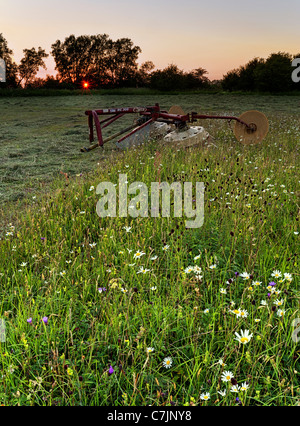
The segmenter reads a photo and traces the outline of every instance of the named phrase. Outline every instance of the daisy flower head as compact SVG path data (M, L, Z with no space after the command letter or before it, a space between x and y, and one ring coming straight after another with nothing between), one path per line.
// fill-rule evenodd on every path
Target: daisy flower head
M147 269L142 266L141 266L137 273L138 274L143 273L141 274L145 274L151 270L149 269Z
M249 386L246 382L242 384L240 390L243 392L247 391L249 388Z
M211 268L212 270L217 268L217 265L215 264L213 264L209 266L210 270Z
M224 382L230 382L233 377L234 379L234 377L233 373L229 371L224 371L226 372L223 372L221 376L221 380Z
M276 270L271 274L272 277L279 278L283 275L282 274L280 271Z
M204 314L208 314L209 313L209 309L205 309L204 312Z
M230 391L234 393L238 393L240 391L240 387L237 385L233 385L230 390Z
M218 391L218 394L222 396L223 397L227 396L226 395L226 390L222 391Z
M240 309L235 309L233 310L229 311L238 317L240 317L241 312Z
M244 272L240 274L240 277L244 279L245 280L251 279L250 278L250 274L248 272Z
M284 317L286 311L284 310L279 309L277 312L277 316L282 317L280 318Z
M236 337L235 341L236 340L240 343L245 345L245 344L249 343L253 336L253 334L250 334L249 330L241 330L239 335L236 331L235 333Z
M189 273L193 272L194 268L193 266L189 266L183 271L187 274L191 274Z
M173 361L171 357L166 357L163 361L163 366L168 369L169 368L171 368Z
M126 226L122 228L128 233L131 232L132 227Z
M137 251L134 256L134 259L136 259L140 258L144 255L146 254L142 251Z
M148 347L146 350L146 351L148 354L153 352L154 350L154 348L152 347Z
M240 313L240 317L243 318L247 318L249 314L247 310L241 310Z
M227 364L224 363L223 359L221 359L217 362L223 367L225 367Z
M196 266L193 267L193 270L195 274L199 275L203 272L202 271L201 267L200 267L196 265Z
M162 249L163 251L167 251L170 247L169 245L165 245Z
M279 300L277 300L279 299L275 300L274 304L277 306L282 306L284 304L284 300L283 299Z
M259 286L263 283L258 281L257 281L253 281L252 284L254 286Z
M206 401L210 399L210 393L203 393L200 395L200 399Z
M200 260L201 254L200 254L194 257L194 261L198 260L199 258Z
M288 273L284 273L284 277L287 281L291 282L293 278L292 279L292 275Z
M223 288L221 288L220 291L221 294L227 294L227 290Z

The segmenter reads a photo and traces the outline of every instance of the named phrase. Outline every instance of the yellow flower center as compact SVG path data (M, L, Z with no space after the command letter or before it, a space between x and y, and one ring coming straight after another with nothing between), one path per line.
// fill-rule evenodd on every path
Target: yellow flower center
M246 343L250 340L248 338L244 337L242 338L241 339L241 343Z

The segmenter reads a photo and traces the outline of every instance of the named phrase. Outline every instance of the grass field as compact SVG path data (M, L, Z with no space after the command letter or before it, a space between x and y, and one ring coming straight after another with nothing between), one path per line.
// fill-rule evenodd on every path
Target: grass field
M0 98L1 117L0 138L0 195L2 204L0 215L0 317L5 327L5 341L0 344L0 403L4 405L29 405L176 406L221 405L296 406L300 400L300 349L294 322L299 317L299 173L300 104L295 97L227 96L221 94L148 97L113 96L90 96L43 98ZM175 103L189 111L238 114L254 108L266 113L270 121L270 133L261 145L245 147L236 142L227 123L208 122L203 123L215 139L218 149L195 149L180 151L151 142L132 151L116 154L112 145L85 155L78 152L88 141L88 130L84 110L96 107L148 105L156 102L167 109ZM119 173L127 173L129 182L142 181L148 186L155 181L205 182L205 223L200 229L186 229L184 220L179 218L98 218L95 208L98 198L95 189L102 180L118 183ZM70 173L67 179L60 171Z
M43 187L46 181L51 181L62 171L73 175L93 169L102 157L114 147L113 142L108 145L105 153L99 152L88 157L80 153L80 147L89 145L87 119L84 113L86 109L106 107L117 107L153 105L158 101L162 108L168 109L175 104L181 105L187 112L194 111L208 113L226 113L238 115L250 109L258 109L268 114L270 119L282 120L282 126L287 118L293 118L297 121L300 110L300 102L298 97L288 96L252 96L216 94L214 95L152 95L94 96L26 97L0 97L0 201L16 201L35 191L37 187ZM219 129L227 129L227 123L213 123L212 133L218 134ZM108 128L111 133L127 124L125 119L118 122L114 128ZM204 126L210 125L205 121Z

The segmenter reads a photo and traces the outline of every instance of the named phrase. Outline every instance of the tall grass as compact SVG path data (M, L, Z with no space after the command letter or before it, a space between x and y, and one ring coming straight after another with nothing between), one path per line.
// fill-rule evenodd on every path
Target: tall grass
M176 150L151 143L118 156L106 158L95 172L56 180L46 195L39 194L22 202L23 208L9 216L8 211L2 212L3 222L0 245L0 317L5 319L6 341L1 344L0 402L5 405L155 405L159 406L180 405L296 405L300 397L299 374L299 346L293 339L292 321L299 316L299 269L296 256L299 243L298 155L300 130L295 121L287 118L284 123L274 119L270 134L261 146L245 147L236 143L230 131L214 128L218 149L195 148L189 151ZM205 223L200 229L186 229L184 218L98 218L95 209L98 198L95 189L102 180L118 183L119 173L127 173L129 183L140 181L149 186L156 181L205 182ZM243 345L236 339L241 330L248 330L253 337ZM233 374L228 382L222 382L222 373L228 371ZM166 358L171 358L170 367L165 365ZM147 271L139 274L141 265ZM139 258L137 252L146 253Z

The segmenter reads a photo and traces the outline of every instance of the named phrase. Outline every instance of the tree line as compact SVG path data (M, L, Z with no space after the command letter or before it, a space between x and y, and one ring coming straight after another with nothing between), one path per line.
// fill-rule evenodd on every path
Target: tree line
M272 53L267 59L259 58L255 58L251 60L245 65L241 66L237 69L230 71L223 77L222 84L222 88L227 91L260 92L269 92L273 93L280 92L288 92L297 90L300 91L300 85L292 81L292 73L295 68L292 67L292 63L295 58L300 58L300 54L294 56L288 53L282 52L277 53Z
M220 81L210 81L207 76L208 71L201 67L188 72L179 69L177 65L172 64L163 69L156 69L152 61L146 61L139 66L137 61L142 48L135 45L130 38L121 38L114 41L107 34L72 36L66 37L64 41L58 40L52 44L50 53L55 61L56 76L48 75L44 78L36 77L41 66L46 70L45 59L50 55L40 47L23 50L23 57L17 65L13 59L13 52L9 47L7 41L0 32L0 57L6 62L6 83L1 83L0 87L23 88L43 88L54 89L65 88L69 89L82 88L83 82L87 82L89 88L145 87L162 91L176 90L177 91L205 89L212 87L227 91L287 92L293 90L300 90L300 84L294 84L291 77L293 59L300 56L295 56L282 52L271 54L268 59L256 58L239 68L229 71Z
M210 80L204 75L208 72L201 68L188 72L181 71L176 65L170 65L162 70L155 70L155 66L152 61L147 61L139 66L137 61L142 48L135 45L130 38L121 38L114 41L106 34L74 36L70 35L63 41L58 40L52 44L50 53L55 61L56 76L47 75L44 79L36 77L40 66L46 69L45 60L49 55L41 47L23 50L24 55L18 66L12 59L13 53L3 35L0 33L0 57L6 61L6 84L2 83L0 87L49 88L49 89L66 88L70 89L82 87L83 82L87 82L90 88L141 87L147 87L160 90L174 90L196 89L207 86Z

